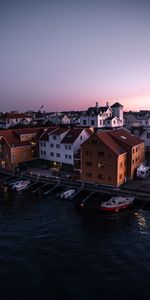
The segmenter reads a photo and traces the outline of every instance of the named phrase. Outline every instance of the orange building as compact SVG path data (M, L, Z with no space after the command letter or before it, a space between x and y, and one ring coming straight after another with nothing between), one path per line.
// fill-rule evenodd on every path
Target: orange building
M119 129L115 130L105 131L100 131L92 135L88 140L83 143L81 147L82 175L82 181L92 182L92 183L109 185L118 187L122 184L127 180L133 179L136 170L139 165L143 162L144 158L144 142L140 139L132 135L124 129Z
M9 170L14 170L14 168L18 167L20 163L30 161L38 158L38 140L39 136L43 133L44 129L42 128L38 128L34 127L36 128L28 128L12 130L0 130L0 167Z

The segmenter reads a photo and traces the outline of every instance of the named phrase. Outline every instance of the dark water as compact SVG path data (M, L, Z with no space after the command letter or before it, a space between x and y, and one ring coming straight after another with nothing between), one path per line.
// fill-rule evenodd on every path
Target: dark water
M75 210L73 203L66 202L62 202L53 196L43 197L34 196L29 193L21 192L17 194L3 194L1 191L0 202L0 299L63 299L67 300L82 299L150 299L150 210L139 211L136 217L132 211L125 211L113 216L108 216L101 213L97 215L88 215Z

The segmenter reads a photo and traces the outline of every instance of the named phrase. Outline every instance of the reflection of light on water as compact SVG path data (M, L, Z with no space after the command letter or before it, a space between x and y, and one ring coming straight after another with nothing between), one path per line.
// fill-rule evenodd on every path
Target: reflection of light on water
M147 228L147 224L145 218L143 214L143 211L137 211L135 214L136 217L138 221L139 227L141 229L146 229Z

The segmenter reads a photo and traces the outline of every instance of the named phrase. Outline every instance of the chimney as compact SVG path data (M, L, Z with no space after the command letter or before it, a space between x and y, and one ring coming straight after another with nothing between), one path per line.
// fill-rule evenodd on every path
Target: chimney
M106 105L106 107L109 107L109 102L107 100Z
M99 106L99 102L96 102L96 107L98 110Z

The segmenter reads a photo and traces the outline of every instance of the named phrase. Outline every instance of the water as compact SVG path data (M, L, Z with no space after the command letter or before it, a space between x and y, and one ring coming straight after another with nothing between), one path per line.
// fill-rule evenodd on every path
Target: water
M63 202L55 198L55 195L45 197L33 195L24 191L17 194L3 194L1 191L0 200L0 300L15 299L62 299L67 300L82 299L150 299L150 210L145 210L138 212L137 216L133 215L132 211L125 211L113 216L100 213L96 215L90 215L75 210L72 202Z

